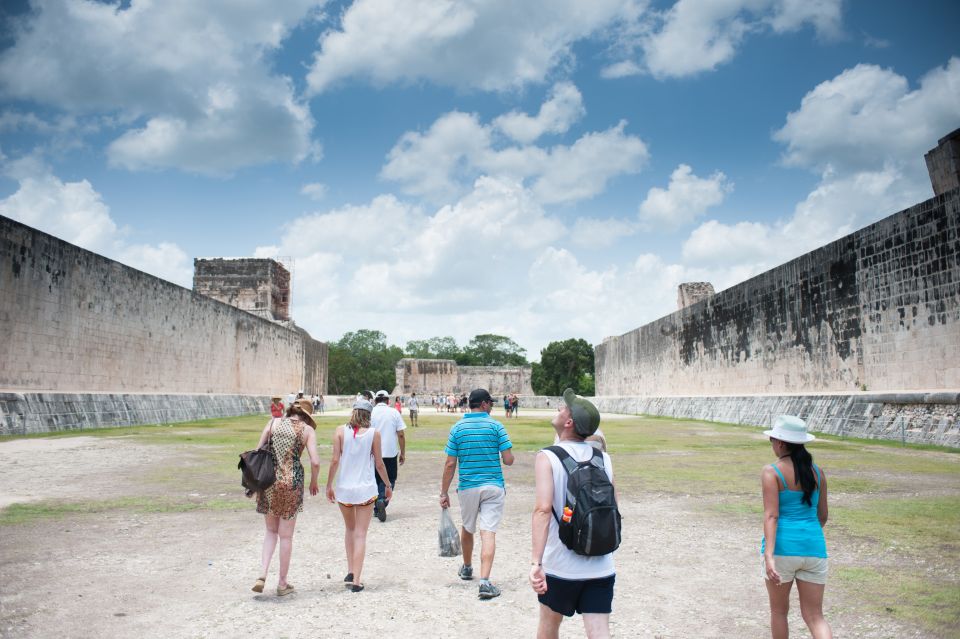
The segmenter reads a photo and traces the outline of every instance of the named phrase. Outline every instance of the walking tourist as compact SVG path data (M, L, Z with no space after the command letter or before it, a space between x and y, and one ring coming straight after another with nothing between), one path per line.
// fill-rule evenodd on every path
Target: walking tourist
M414 428L418 426L418 400L414 391L407 403L407 405L410 415L411 424Z
M807 432L807 424L798 417L785 415L777 418L772 429L764 431L778 460L763 468L761 475L764 514L762 550L765 582L770 606L771 632L773 639L786 639L788 635L788 619L789 601L792 584L796 581L802 617L814 639L831 639L833 631L821 612L828 569L827 553L823 529L828 520L827 483L823 470L815 464L804 445L816 438Z
M570 522L574 512L567 507L568 470L556 452L548 448L540 451L535 458L535 507L532 519L532 548L529 581L540 602L537 639L556 639L564 616L571 617L576 613L581 613L587 638L602 639L610 637L609 622L614 591L615 575L613 552L592 556L580 554L566 545L560 538L560 521ZM563 395L564 403L551 421L558 438L558 447L574 462L602 461L602 467L611 485L614 479L610 456L585 441L598 430L600 414L592 403L567 389Z
M252 590L259 593L263 591L272 556L279 540L279 551L280 563L277 596L284 596L294 592L294 586L287 581L292 549L292 541L297 515L303 508L304 472L300 460L301 453L306 448L311 464L310 495L317 495L318 488L319 459L316 448L315 423L310 415L311 408L309 400L301 400L289 406L283 419L272 419L262 432L257 448L269 442L274 454L276 482L268 488L257 493L257 512L265 515L265 535L262 549L261 572Z
M507 395L503 395L503 405L505 413L505 417L509 419L511 412L511 408L510 399Z
M373 407L367 399L355 400L349 423L337 427L333 437L332 455L329 467L326 488L326 494L329 501L338 504L345 526L344 544L347 562L347 573L344 579L346 586L356 593L364 589L361 577L364 560L367 534L372 517L372 507L378 496L377 485L373 478L375 472L386 484L389 480L382 458L380 434L371 427L371 414ZM385 489L387 500L392 494L392 490L388 484Z
M396 396L394 404L394 408L402 415L402 411L403 405L400 396Z
M447 457L441 481L440 504L444 510L450 506L448 491L459 464L458 499L462 518L461 540L463 563L458 573L461 579L468 580L473 578L472 562L475 533L479 527L481 541L479 599L490 599L501 595L500 589L489 581L495 554L495 535L503 513L505 492L501 462L509 467L514 461L511 441L503 425L490 417L494 401L486 389L477 389L470 392L469 401L471 412L467 413L452 427L445 450Z
M371 417L372 427L380 434L382 459L386 467L391 489L395 488L398 472L398 466L403 464L405 459L405 440L404 431L406 426L401 413L389 405L390 395L384 390L379 390L374 397L374 405ZM378 490L378 498L374 506L374 514L380 522L386 522L386 511L390 498L385 491L385 483L377 474L376 479Z

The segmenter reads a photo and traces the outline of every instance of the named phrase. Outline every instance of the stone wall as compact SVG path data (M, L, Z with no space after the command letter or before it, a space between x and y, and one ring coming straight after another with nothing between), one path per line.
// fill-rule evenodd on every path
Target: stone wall
M960 390L960 190L955 189L876 223L742 283L621 336L607 339L595 348L597 395L638 396L769 394L903 390Z
M326 391L327 345L311 339L305 331L284 327L82 249L0 215L0 367L0 390L168 394L172 393L268 396L302 388L308 393Z
M278 262L271 259L237 258L196 258L194 262L193 291L266 319L281 321L289 321L290 273Z
M939 195L960 187L960 129L958 129L938 141L938 146L928 152L925 156L925 160L932 185L935 195Z
M226 417L262 413L268 417L270 401L269 396L218 395L99 393L0 393L0 435L18 435L148 424L164 424L219 417Z
M425 395L469 392L476 388L485 388L494 396L513 393L532 394L530 366L483 367L479 366L458 366L454 360L402 358L396 365L396 385L391 394L408 396L415 391L419 395Z

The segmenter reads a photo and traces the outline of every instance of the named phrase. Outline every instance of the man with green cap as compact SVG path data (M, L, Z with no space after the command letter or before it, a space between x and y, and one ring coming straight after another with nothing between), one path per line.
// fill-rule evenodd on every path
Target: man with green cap
M569 515L564 512L568 474L561 459L552 450L544 449L537 454L535 462L536 502L532 520L532 552L529 579L540 603L538 637L557 637L564 616L572 617L575 612L582 615L587 636L597 639L609 637L609 616L611 612L615 577L613 553L596 556L588 556L576 553L561 542L559 535L559 523L553 513L563 513L564 519ZM568 388L563 395L563 402L552 422L558 438L558 445L576 462L586 462L592 458L596 449L585 440L597 431L600 421L599 411L592 403ZM612 484L613 478L611 461L607 452L597 452L602 455L603 469Z

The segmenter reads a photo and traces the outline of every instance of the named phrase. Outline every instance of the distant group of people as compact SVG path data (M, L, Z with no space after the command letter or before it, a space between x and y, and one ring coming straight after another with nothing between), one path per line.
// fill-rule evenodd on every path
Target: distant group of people
M511 393L511 394L503 396L503 405L506 418L514 417L518 417L519 407L519 396L515 393Z
M581 614L587 637L608 638L615 582L614 552L619 542L619 511L616 515L616 542L598 554L583 550L584 539L571 537L571 525L586 520L576 507L602 492L593 478L593 491L571 493L576 473L587 472L606 479L616 509L613 467L600 426L600 415L593 403L568 389L551 423L555 434L554 445L538 451L534 462L535 500L532 519L529 582L540 603L537 638L557 638L563 618ZM827 484L823 469L814 464L805 444L815 439L802 419L782 415L765 434L777 459L760 473L763 499L763 539L760 549L770 608L771 633L774 639L788 638L787 614L792 583L797 582L802 616L814 639L830 639L833 633L821 610L827 573L827 553L822 529L827 521ZM361 593L367 531L374 515L384 523L400 466L405 461L405 423L386 391L359 393L347 423L336 428L325 490L329 502L338 504L345 525L346 588ZM502 592L490 579L496 551L496 534L503 515L506 493L502 466L514 465L513 445L505 426L491 417L495 399L484 389L475 389L467 398L468 409L451 428L445 448L446 457L441 478L439 502L442 509L451 507L450 490L455 474L462 525L460 535L463 560L457 574L463 581L479 577L479 599L497 598ZM310 398L294 399L281 418L273 417L261 434L259 445L269 442L276 460L276 483L257 494L257 511L266 516L260 573L252 590L263 592L271 559L279 543L280 566L277 596L295 592L288 576L296 516L302 509L305 478L299 457L306 448L310 461L310 495L318 494L319 461ZM595 535L600 539L611 539L614 519L605 522ZM480 549L479 576L474 571L474 551L478 534Z
M287 399L286 406L290 406L302 399L306 399L310 402L311 410L312 414L323 414L325 409L325 401L322 394L315 394L306 398L302 389L297 394L291 393L287 395ZM271 397L270 413L273 418L281 418L284 414L285 406L282 397L278 395Z

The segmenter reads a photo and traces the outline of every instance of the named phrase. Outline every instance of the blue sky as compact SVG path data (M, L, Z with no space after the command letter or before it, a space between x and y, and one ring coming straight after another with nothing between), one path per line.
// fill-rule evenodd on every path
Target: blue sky
M596 345L606 335L621 334L674 310L678 282L706 280L725 288L932 195L922 155L960 124L960 3L950 0L605 0L520 3L510 0L357 0L350 2L229 0L108 3L79 0L4 2L0 47L0 213L189 288L194 256L279 256L293 263L293 319L318 339L333 340L358 327L383 330L391 343L451 334L462 344L480 332L507 334L525 347L533 360L550 340L581 337Z

